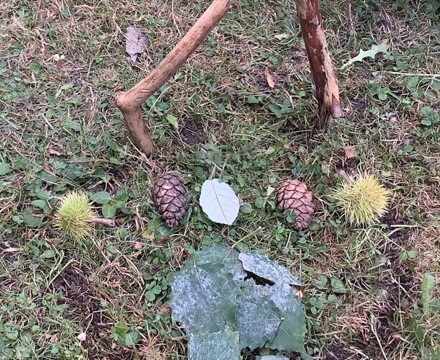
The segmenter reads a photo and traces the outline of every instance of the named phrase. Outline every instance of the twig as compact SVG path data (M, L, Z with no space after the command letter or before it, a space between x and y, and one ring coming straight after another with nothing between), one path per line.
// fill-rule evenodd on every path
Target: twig
M91 223L99 224L111 227L114 227L115 225L115 220L113 219L108 219L96 217L92 216L94 217L90 217L88 221Z
M152 153L155 147L144 120L141 108L142 103L156 92L182 65L204 40L213 28L217 25L227 12L233 0L214 0L208 8L175 47L156 68L146 77L126 92L118 92L114 96L117 105L124 117L128 129L135 145L146 154Z

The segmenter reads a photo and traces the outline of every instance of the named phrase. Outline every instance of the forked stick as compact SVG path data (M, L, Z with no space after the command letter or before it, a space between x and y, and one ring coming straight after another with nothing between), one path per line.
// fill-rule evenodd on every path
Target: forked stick
M141 109L141 105L163 85L181 66L187 59L198 47L229 10L232 0L214 0L208 8L175 47L156 68L146 77L126 92L119 92L114 95L117 106L122 113L135 146L146 154L150 154L154 149L154 144L150 136L149 131L145 123Z

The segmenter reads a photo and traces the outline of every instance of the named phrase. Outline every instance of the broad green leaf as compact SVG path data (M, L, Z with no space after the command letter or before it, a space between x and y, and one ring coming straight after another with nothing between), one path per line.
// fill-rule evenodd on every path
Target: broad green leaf
M177 131L179 127L178 124L178 120L175 116L171 115L168 115L167 114L166 119Z
M24 223L27 224L25 225L32 228L36 228L42 225L43 221L43 219L39 217L34 216L32 213L32 208L27 208L23 210L22 214Z
M238 257L239 253L235 250L223 244L214 244L213 246L207 247L195 253L193 259L189 261L194 261L197 266L208 264L222 264L223 266L219 268L215 268L219 271L226 274L227 273L232 274L233 280L239 283L243 281L246 275L242 265Z
M353 63L363 61L365 58L370 57L374 59L377 54L381 53L385 53L389 50L389 45L385 39L381 44L377 45L373 45L370 49L365 51L361 49L359 52L359 54L355 57L351 59L340 68L343 69L353 64Z
M342 294L347 293L347 290L345 286L341 280L337 278L332 278L331 280L331 284L333 292L336 294Z
M213 333L202 333L192 334L190 337L188 347L188 356L189 360L240 360L239 333L229 330Z
M423 312L425 316L429 316L430 311L431 299L431 293L435 285L435 278L429 273L425 273L423 277L422 283L421 286L421 296L422 300Z
M35 200L31 202L32 205L38 208L45 210L49 208L47 201L43 200Z
M138 331L136 330L132 330L125 335L124 341L124 345L128 347L131 347L138 343L140 339L140 335Z
M90 197L91 201L92 201L98 204L104 204L108 203L111 199L111 195L106 191L100 191L96 193L93 193Z
M116 213L117 208L109 203L105 203L102 207L102 213L105 218L110 219L114 217Z
M266 355L264 356L258 356L257 355L256 360L289 360L288 358L280 355Z
M0 176L6 175L7 174L11 172L12 170L8 164L4 163L0 163Z
M284 267L262 255L251 253L239 253L239 259L242 263L245 270L254 274L261 278L266 279L274 283L285 283L296 286L300 286L301 282L295 277Z
M232 225L236 218L237 218L240 206L239 201L234 191L228 184L224 183L217 179L207 180L203 183L200 196L200 204L203 210L209 218L214 222L223 224Z
M250 285L243 290L243 294L240 298L240 303L237 312L236 324L240 337L240 349L248 348L253 349L263 346L266 342L271 342L274 338L282 319L280 311L275 304L263 290L258 288L252 280L247 283Z
M18 330L12 327L8 326L5 329L5 334L7 338L11 340L15 340L17 339L19 334Z
M301 304L291 287L286 283L277 283L273 286L269 286L261 287L275 304L281 312L282 320L274 338L268 347L282 351L297 352L304 352L304 338L306 330L305 325L305 315Z
M150 240L154 239L159 240L167 236L171 233L171 231L165 224L163 220L159 217L156 217L149 220L147 230L143 233L143 237Z
M129 327L123 322L118 322L112 329L112 331L116 334L121 337L124 337L128 331L129 329Z
M174 278L171 285L172 296L170 302L173 320L181 323L185 328L188 333L205 332L215 332L226 329L229 326L234 323L237 306L237 297L239 293L238 287L232 279L232 276L226 277L221 269L223 265L219 263L214 265L210 264L185 268L177 273Z
M56 176L53 175L45 171L41 171L39 175L40 179L48 183L56 184L59 182Z

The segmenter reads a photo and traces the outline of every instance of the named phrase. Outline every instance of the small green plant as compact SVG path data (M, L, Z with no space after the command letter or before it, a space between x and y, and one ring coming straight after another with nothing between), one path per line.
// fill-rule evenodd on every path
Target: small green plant
M266 257L253 253L239 253L225 245L217 244L195 253L192 259L186 262L184 268L175 274L171 286L171 298L170 303L173 321L179 322L186 330L189 340L188 351L189 359L206 359L229 360L240 359L241 350L247 348L253 349L266 347L274 350L304 353L305 317L302 306L293 286L301 286L300 282L288 270Z
M340 189L331 196L336 200L337 206L343 211L346 218L350 223L358 225L363 224L371 224L378 220L379 217L385 214L389 203L390 191L383 187L375 177L366 173L355 178L347 178L341 189Z
M119 322L112 327L112 337L119 345L129 347L133 347L140 339L140 334L136 329L132 329L127 326L124 322Z

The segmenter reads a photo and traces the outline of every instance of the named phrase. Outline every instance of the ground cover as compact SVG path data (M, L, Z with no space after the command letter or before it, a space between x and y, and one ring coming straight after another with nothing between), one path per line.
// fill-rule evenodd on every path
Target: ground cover
M188 62L158 94L148 100L143 109L159 151L147 159L132 146L111 94L129 88L153 69L204 10L205 2L117 0L10 1L0 2L0 359L185 359L187 342L181 329L171 321L167 300L170 273L178 270L195 249L218 242L268 254L301 278L307 319L306 349L317 359L440 359L440 322L437 286L426 296L430 275L438 285L440 273L440 146L439 137L440 49L439 8L436 1L353 1L353 18L347 15L346 1L322 1L326 32L339 79L344 118L336 120L328 131L316 132L312 127L316 109L308 66L292 1L239 1ZM350 175L362 171L376 174L393 193L391 207L379 224L366 227L348 225L340 215L328 195L343 182L337 171L342 169ZM116 229L98 227L91 241L76 242L65 238L52 226L57 200L72 188L90 192L99 215L117 218ZM189 190L190 203L183 227L171 233L164 227L152 202L151 189L158 174L169 169L181 173ZM316 215L309 229L298 232L289 227L285 215L276 210L272 190L276 183L291 176L307 183L315 195ZM201 184L212 175L227 181L239 195L242 205L237 224L227 227L211 223L197 205ZM125 52L124 30L134 24L150 39L147 51L133 64ZM387 39L390 51L340 69L355 54ZM255 359L251 352L244 359Z

